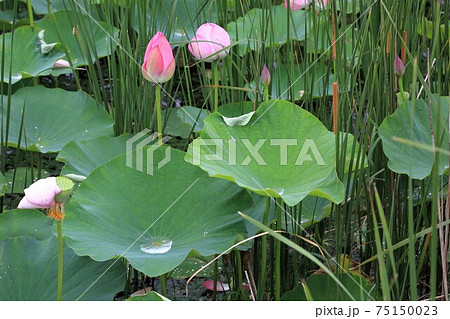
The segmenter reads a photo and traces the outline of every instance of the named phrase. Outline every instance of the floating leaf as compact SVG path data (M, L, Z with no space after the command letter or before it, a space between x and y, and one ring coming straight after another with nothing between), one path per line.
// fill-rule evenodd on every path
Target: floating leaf
M39 36L42 29L37 27L23 26L15 29L13 38L11 33L7 33L0 35L0 42L4 42L4 46L0 46L0 55L4 55L5 65L9 65L1 73L0 81L9 82L13 84L23 79L40 75L45 71L52 68L55 61L65 56L60 46L53 49L47 53L43 53ZM48 31L45 36L46 41L51 42L48 38ZM11 81L8 79L11 74ZM9 66L12 59L11 68Z
M86 176L90 174L92 170L105 163L117 156L126 153L126 142L133 136L130 134L124 134L117 137L100 137L95 139L83 141L72 141L65 146L58 155L57 160L66 163L61 173L62 175L71 174Z
M167 109L162 111L162 118L166 119L164 129L165 134L168 134L172 136L178 136L184 138L188 138L191 132L197 133L201 131L203 127L203 121L206 116L209 115L209 111L205 109L202 109L190 106L186 106L176 109Z
M414 100L398 106L397 110L391 115L385 118L379 129L378 133L383 142L383 148L385 155L389 158L388 167L393 171L397 173L406 174L414 179L423 179L430 174L434 162L434 158L431 148L432 145L430 123L428 109L428 103L423 100ZM434 95L431 103L434 135L439 131L443 135L439 136L435 136L435 141L439 141L443 148L448 151L449 140L448 121L450 97L441 97ZM442 174L449 166L449 156L441 153L440 157L439 174ZM411 143L407 143L394 139L398 137ZM428 146L430 149L425 149L421 146Z
M227 181L217 179L211 180L203 171L183 161L184 153L164 146L156 148L152 147L144 147L143 154L149 154L151 160L143 160L142 172L127 166L127 156L133 163L138 161L135 152L121 155L94 170L81 185L66 207L66 217L62 228L69 244L78 255L88 255L93 259L101 261L122 256L128 259L134 268L152 277L166 273L178 266L193 249L202 255L208 256L222 252L234 244L237 237L246 233L244 224L236 212L250 207L253 203L246 191ZM172 241L170 250L157 254L147 253L141 249L142 245L155 245L165 242ZM170 161L160 167L166 157L170 153ZM150 165L154 176L146 174Z
M151 291L147 293L142 295L142 294L132 296L125 301L170 301L169 299L154 291Z
M9 124L8 144L17 148L20 139L20 148L43 153L60 151L64 145L73 140L80 141L113 134L113 120L97 102L87 94L81 91L71 92L60 89L49 89L42 86L24 87L11 96L11 118ZM6 115L7 96L3 96L3 111ZM21 133L22 111L23 113L23 127ZM5 124L7 119L5 115L3 120Z
M264 196L280 197L290 206L297 204L309 194L326 198L336 203L342 202L344 198L344 187L337 177L335 169L335 138L316 117L294 104L284 101L273 100L262 103L247 125L228 127L219 113L213 113L204 120L205 125L200 137L192 142L186 155L186 161L200 167L207 172L210 176L223 178L235 182L239 185Z
M45 36L48 42L60 42L69 52L71 62L73 66L85 65L89 63L89 54L92 62L96 59L110 55L112 52L111 50L117 46L118 36L118 29L102 21L93 20L89 17L84 15L76 14L72 11L58 11L51 15L48 15L43 19L37 22L36 25L41 28L46 30ZM78 35L73 36L73 28L78 26ZM90 47L88 54L85 47L88 42ZM69 58L65 57L66 61Z
M57 294L57 266L58 256L57 239L52 233L52 221L39 211L33 210L18 210L4 212L0 217L0 300L56 300ZM113 300L115 293L122 290L125 284L125 268L123 263L119 261L113 265L109 262L101 263L92 261L89 257L80 257L74 254L70 248L64 245L63 291L62 296L63 300Z
M336 282L327 274L313 274L306 280L306 284L315 302L316 301L349 301L351 300L349 296L337 286ZM351 294L355 300L364 301L369 301L378 300L377 294L373 284L369 283L365 277L349 273L339 275L339 279ZM281 298L282 301L305 301L307 300L303 285L299 285L292 290L285 293Z

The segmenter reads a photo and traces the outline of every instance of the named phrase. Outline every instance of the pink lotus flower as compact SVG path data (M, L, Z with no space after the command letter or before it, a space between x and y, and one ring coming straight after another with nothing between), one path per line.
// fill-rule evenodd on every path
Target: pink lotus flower
M224 48L231 46L231 40L229 34L221 27L213 23L205 23L199 27L197 31L195 36L191 40L191 42L188 47L189 51L194 55L195 59L199 60L203 60L207 62L211 62L218 59L222 59L228 54L229 50Z
M24 190L25 195L20 202L18 206L19 209L33 209L50 208L55 205L55 196L61 193L62 191L58 186L56 181L56 177L49 177L37 181Z
M54 63L53 68L69 68L71 67L69 62L65 60L61 59L58 60Z
M145 79L153 83L163 83L169 81L173 76L175 69L175 62L171 46L162 32L157 32L155 36L152 38L147 46L142 67L142 73Z
M268 86L270 84L271 80L271 76L269 71L266 65L264 65L263 68L261 75L261 83L266 86Z
M289 0L289 3L290 10L294 10L293 11L302 9L308 6L312 3L312 0ZM288 1L286 0L285 1L285 7L288 8Z

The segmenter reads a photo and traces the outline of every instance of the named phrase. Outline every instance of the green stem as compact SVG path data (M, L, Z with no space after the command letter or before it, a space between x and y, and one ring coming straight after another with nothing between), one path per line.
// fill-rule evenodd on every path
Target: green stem
M214 80L214 112L217 112L218 110L218 90L219 86L218 75L218 70L217 61L213 61L212 64Z
M403 87L402 77L400 77L402 76L398 77L398 84L401 94L403 101L406 102L407 100Z
M408 241L409 239L408 246L409 273L410 283L410 289L411 293L410 300L413 301L418 301L417 286L417 276L416 269L415 237L414 239L415 233L414 224L413 197L413 190L412 179L408 177Z
M160 277L161 290L161 294L165 297L167 297L167 287L166 283L167 279L167 274L162 274Z
M258 288L257 295L257 300L261 300L261 302L264 298L264 297L266 278L267 256L267 236L263 236L261 239L261 268ZM266 200L265 208L263 218L263 224L267 226L268 222L268 217L270 205L270 197L267 197Z
M42 156L40 152L36 153L37 155L37 175L38 179L41 179L42 162Z
M218 274L218 263L217 259L214 263L214 279L213 277L214 283L212 284L214 284L213 288L212 301L215 301L216 299L217 288ZM217 253L215 256L216 259L217 255Z
M265 101L268 101L269 99L269 94L268 85L264 85L264 93Z
M275 300L279 302L281 295L281 241L277 240L275 248L276 252L275 257ZM277 220L276 227L277 231L281 231L281 207L282 203L281 198L277 198Z
M157 114L157 129L159 134L158 135L158 141L159 145L162 145L162 125L161 106L161 88L159 84L157 84L156 87L156 91L155 106Z
M63 276L63 248L62 227L62 220L58 220L57 223L57 231L58 239L57 237L58 247L58 268L57 289L57 300L60 301L62 300L62 296Z
M30 26L34 26L34 23L33 14L31 0L27 0L27 9L29 17Z
M245 300L245 295L243 289L243 283L242 268L242 264L240 252L241 251L237 250L235 251L236 261L237 281L237 285L236 289L237 293L236 296L236 300L238 300L239 296L241 296L241 300Z

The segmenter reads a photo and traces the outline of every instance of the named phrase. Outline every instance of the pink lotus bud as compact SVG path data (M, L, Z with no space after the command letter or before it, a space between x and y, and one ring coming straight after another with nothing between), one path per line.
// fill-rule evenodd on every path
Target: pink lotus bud
M402 77L405 72L405 68L403 63L401 59L397 56L396 55L394 66L395 75L398 77Z
M55 205L55 196L61 193L62 191L57 184L56 177L49 177L37 181L24 190L25 195L20 202L18 206L19 209L32 209L49 208Z
M271 80L271 76L269 71L266 65L264 65L263 68L261 75L261 82L264 86L268 86L270 84Z
M205 23L199 27L197 31L195 36L191 40L191 42L188 47L189 51L194 55L195 59L199 60L203 60L207 62L211 62L218 59L223 59L228 53L230 49L224 49L231 45L231 40L229 34L221 27L213 23Z
M312 0L289 0L289 8L293 11L302 9L308 6L312 3ZM285 7L288 8L288 1L286 0L285 1Z
M152 38L147 46L142 67L142 73L145 79L153 83L163 83L169 81L173 76L175 69L175 62L171 46L162 32L157 32L155 36Z
M71 67L69 62L65 60L61 59L58 60L54 63L53 68L69 68Z

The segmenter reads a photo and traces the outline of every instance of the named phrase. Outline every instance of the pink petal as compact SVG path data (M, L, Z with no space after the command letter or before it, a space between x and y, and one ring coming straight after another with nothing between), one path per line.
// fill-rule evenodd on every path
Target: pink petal
M211 45L208 42L209 40L199 35L195 35L191 40L191 42L188 47L189 50L193 55L196 60L201 60L209 56L213 53ZM209 62L210 62L216 59L218 57L212 57L204 61Z
M216 285L216 291L221 292L230 290L229 289L229 285L225 283L217 282ZM206 280L208 281L204 281L202 284L205 288L212 291L214 286L214 280Z
M54 63L53 68L63 67L68 68L70 68L70 63L68 61L61 59L58 60Z
M211 34L212 29L215 24L211 23L205 23L198 28L195 35L201 37L205 39L209 39Z
M55 177L49 177L37 181L24 190L25 196L23 200L22 207L34 205L33 209L34 208L47 208L52 206L55 202L54 198L57 194L61 193L61 189L57 185Z
M47 207L42 207L34 204L29 201L27 197L23 197L21 201L19 203L18 208L21 209L32 209L49 208Z
M164 63L163 58L158 47L154 47L149 51L144 60L144 63L142 67L142 71L144 78L153 83L157 83L164 70Z
M312 3L312 0L289 0L290 8L293 11L302 9L306 7ZM285 0L285 7L288 8L288 4L287 0Z
M226 30L221 27L217 25L213 25L211 30L211 34L210 38L212 42L212 46L215 53L216 52L222 50L219 54L219 58L224 58L228 53L229 50L223 50L225 48L231 45L231 40L229 35L226 31Z
M173 59L163 72L162 76L160 78L158 83L163 83L169 81L172 77L174 73L176 64L175 65L175 60Z

